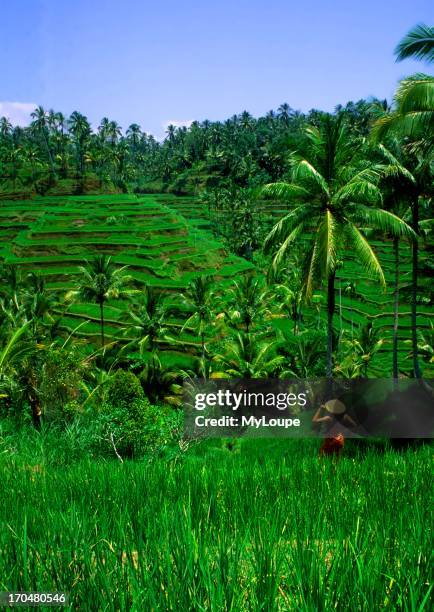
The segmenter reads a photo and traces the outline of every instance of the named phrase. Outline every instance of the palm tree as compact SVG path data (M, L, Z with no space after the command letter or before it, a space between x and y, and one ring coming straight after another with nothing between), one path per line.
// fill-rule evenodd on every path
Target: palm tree
M178 409L182 404L183 387L178 382L181 377L179 372L173 370L162 362L157 353L151 353L148 357L142 364L143 368L140 374L140 381L147 397L149 398L152 403L163 402Z
M379 261L363 232L363 228L369 227L396 235L415 236L413 230L394 214L376 207L383 200L378 184L383 168L369 161L362 139L355 140L351 135L342 116L322 115L319 128L306 127L307 146L305 151L292 156L292 182L267 185L263 190L265 194L286 199L294 208L275 225L265 240L264 248L266 252L274 251L273 265L277 268L300 237L306 241L304 266L305 288L305 298L310 300L315 284L324 279L327 283L327 359L326 374L330 379L333 368L333 317L335 309L335 281L337 262L351 253L365 270L379 281L381 286L385 286L384 274Z
M20 270L16 265L4 264L0 268L0 297L7 303L13 305L15 311L19 310L18 295L22 287L22 280Z
M10 136L12 131L12 125L10 121L7 117L3 116L0 119L0 136L4 139Z
M130 168L126 162L128 156L129 150L128 144L126 140L121 140L113 152L112 158L115 164L117 175L117 182L120 186L128 177Z
M233 378L246 379L265 378L277 372L284 362L284 357L276 354L277 347L276 343L266 338L258 337L258 334L250 334L238 332L235 336L227 341L224 346L223 352L214 356L213 361L220 366L220 370L212 374L211 378L220 378L224 376Z
M116 144L122 133L121 128L117 122L112 120L113 121L109 121L107 128L107 136L109 140L110 144L113 148Z
M167 309L164 304L162 297L154 292L156 291L150 286L145 286L144 293L142 301L133 304L128 313L132 322L126 331L128 335L132 329L135 336L132 344L138 344L140 352L143 354L144 350L149 346L150 351L154 352L158 339L162 337L166 331L166 325Z
M434 61L434 28L426 26L425 24L419 24L407 33L407 34L400 42L395 49L395 53L398 62L408 58L413 58L423 60L430 62Z
M176 126L172 125L174 124L169 124L166 129L167 139L170 145L172 145L174 143L177 130Z
M98 128L98 133L100 138L103 143L106 141L108 134L109 129L110 121L107 117L103 117Z
M252 324L264 314L265 308L265 303L267 296L267 292L259 279L250 274L242 275L240 280L234 281L229 291L229 309L225 312L228 316L228 321L233 324L241 323L246 333L250 333Z
M391 171L384 180L386 189L384 205L406 221L408 216L414 221L414 214L418 209L418 199L423 187L423 170L421 177L421 166L417 159L406 151L403 140L390 135L385 144L379 145L379 151L387 161ZM418 361L417 340L417 313L416 309L418 265L418 245L416 241L412 241L412 278L412 298L411 302L412 318L413 371L416 378L420 377L420 369ZM393 362L393 377L396 383L398 379L398 341L399 287L399 236L393 236L394 263L395 267L394 292ZM414 232L419 233L418 223L413 225Z
M107 300L114 299L127 295L131 295L134 292L126 287L132 278L124 274L126 266L119 268L114 268L111 262L111 257L102 254L96 256L92 261L87 263L87 266L80 266L81 277L77 291L68 292L67 299L75 298L80 299L85 302L93 302L99 305L100 313L101 345L103 349L105 345L104 326L104 305Z
M287 264L280 265L278 269L269 268L267 281L271 286L271 291L273 294L274 300L278 305L278 311L288 316L293 321L293 335L298 333L302 318L302 308L304 293L303 278L301 268L301 259L298 253L290 258Z
M53 157L51 149L49 142L48 118L49 118L47 113L42 106L38 106L31 114L33 121L31 125L32 130L41 137L42 141L43 141L47 151L48 158L50 165L51 174L54 175L54 164Z
M187 289L186 293L181 295L181 299L187 307L192 313L184 324L182 331L187 327L192 327L197 330L201 341L201 351L202 361L205 362L206 349L205 344L206 328L210 323L212 316L212 291L213 280L211 276L202 275L195 278L191 281Z
M7 337L3 345L0 349L0 389L9 397L11 389L21 387L21 391L25 393L28 402L31 408L33 421L35 427L39 427L42 413L36 386L37 353L39 346L37 345L29 332L31 321L24 319L19 325L13 329L9 337Z
M68 139L65 133L66 121L65 116L60 112L56 112L53 116L54 133L54 137L56 144L56 157L60 162L60 169L62 178L66 178L67 174L67 147Z
M55 307L59 305L57 298L52 292L47 292L45 285L45 279L37 273L32 272L27 276L25 288L22 295L22 306L28 320L32 321L32 331L37 343L42 341L42 336L45 336L44 327L48 324L52 325L53 321L51 313Z
M320 331L311 329L307 329L297 335L293 335L290 331L282 330L278 332L277 341L277 348L278 354L283 356L285 360L285 364L284 371L281 372L281 377L288 378L294 377L304 379L312 378L321 375L325 354L324 347L324 331Z
M398 130L401 134L415 138L425 138L426 134L432 133L434 126L434 76L418 73L402 80L395 94L395 111L379 119L374 126L374 133L379 140L389 132ZM420 59L432 64L434 60L434 28L419 24L409 32L394 50L398 62L408 58ZM431 141L428 148L432 147Z
M361 376L368 377L368 369L371 362L376 353L380 351L383 344L383 338L380 337L380 332L378 328L374 328L370 321L358 329L358 338L347 339L344 335L340 348L341 357L335 368L337 374L342 375L346 378L356 378Z
M281 120L284 124L286 126L288 126L293 111L289 104L285 102L280 105L278 109L278 115Z
M39 156L39 152L37 148L31 145L29 145L25 150L26 160L30 163L31 171L31 181L34 186L37 180L36 168L42 166L42 161Z
M141 134L141 130L140 125L136 124L138 123L132 123L128 128L126 132L127 138L131 141L134 152L137 148L139 143Z
M6 151L6 161L10 164L11 170L9 174L10 178L12 181L13 188L15 191L17 181L19 178L19 172L23 159L23 151L21 147L14 145Z
M434 130L434 77L422 73L418 73L401 81L394 96L394 110L389 114L377 120L373 127L373 134L379 141L391 132L397 132L414 140L421 141L428 150L432 148L432 141L425 137Z
M430 185L432 180L431 169L433 146L433 142L430 136L434 128L434 78L428 75L418 74L402 80L395 95L395 110L379 118L373 126L373 136L375 140L379 141L391 136L397 136L401 138L410 138L410 142L406 148L421 155L418 166L418 172L423 183ZM434 29L421 24L410 31L396 48L397 62L412 56L430 62L434 61ZM418 359L417 330L417 314L416 309L418 274L418 242L413 240L412 249L412 338L414 374L416 378L420 378L421 374ZM415 233L419 235L419 196L422 189L415 190L411 202L412 220L412 226Z
M91 133L90 125L86 117L77 111L74 111L71 115L68 121L69 129L70 133L73 135L75 142L77 165L77 175L83 179L84 174L84 163L86 150L86 146L89 140Z

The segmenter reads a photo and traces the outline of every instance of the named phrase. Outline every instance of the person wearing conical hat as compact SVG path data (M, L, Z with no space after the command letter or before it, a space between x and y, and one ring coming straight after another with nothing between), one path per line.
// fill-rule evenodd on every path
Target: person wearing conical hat
M345 441L345 433L348 428L356 427L356 423L347 412L345 404L338 399L331 399L319 407L312 420L313 423L320 426L327 435L322 444L319 450L320 456L328 455L329 456L339 456L343 449Z

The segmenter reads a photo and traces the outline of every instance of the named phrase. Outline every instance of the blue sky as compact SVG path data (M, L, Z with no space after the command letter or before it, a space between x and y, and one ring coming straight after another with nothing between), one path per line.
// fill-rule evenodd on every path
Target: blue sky
M124 129L133 121L160 139L168 122L187 122L193 119L224 119L245 109L258 117L286 100L293 108L306 111L313 107L331 111L336 104L372 95L391 98L398 79L417 70L428 70L425 65L411 61L395 63L392 49L408 29L420 21L434 25L434 5L432 0L201 0L2 0L0 28L0 114L8 114L16 123L25 123L34 103L65 112L82 111L96 127L103 116L117 120Z

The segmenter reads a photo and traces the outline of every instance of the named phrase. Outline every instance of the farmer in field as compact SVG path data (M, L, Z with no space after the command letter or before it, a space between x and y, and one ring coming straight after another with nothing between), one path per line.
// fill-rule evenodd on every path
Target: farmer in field
M313 417L312 422L320 427L322 433L327 434L320 448L319 452L320 456L328 455L329 456L339 456L343 450L345 439L345 435L349 428L356 428L356 423L347 412L345 404L338 399L330 399L325 404L321 404Z

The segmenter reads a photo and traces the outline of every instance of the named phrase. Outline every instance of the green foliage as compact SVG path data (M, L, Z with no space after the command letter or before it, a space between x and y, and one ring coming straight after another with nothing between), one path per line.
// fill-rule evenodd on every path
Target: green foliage
M162 362L160 356L156 353L150 353L144 356L133 366L140 371L139 378L145 392L152 402L161 402L179 409L182 404L182 387L179 383L181 378L181 373L173 368L170 364Z
M380 351L385 340L381 337L378 329L374 328L370 321L357 332L356 337L350 338L348 333L345 333L341 339L337 359L337 364L334 369L335 374L347 378L367 377L369 365L376 353Z
M97 451L113 455L121 460L125 458L151 456L165 451L168 446L177 442L180 436L182 415L167 407L151 405L148 399L144 398L134 400L130 403L104 404L96 420L97 428L97 435L94 443Z
M104 307L107 358L123 354L122 368L129 368L127 354L139 350L139 342L144 352L149 348L148 323L161 361L167 363L166 357L182 355L190 360L181 369L190 369L196 356L200 353L200 331L204 332L205 356L208 361L221 350L217 346L220 335L226 333L227 323L243 330L246 324L236 317L232 320L228 314L255 312L252 330L264 330L284 319L292 319L294 331L324 326L324 286L318 285L312 304L304 303L302 256L310 239L309 235L301 234L280 266L269 275L268 286L249 292L243 300L234 299L233 277L239 285L244 283L244 276L260 281L269 263L268 256L255 257L256 266L232 255L227 255L206 230L195 230L196 240L177 230L169 234L145 236L135 246L119 244L127 239L116 233L104 242L104 249L120 249L110 258L113 269L128 264L132 285L137 293L122 292L122 297L105 300ZM139 213L144 219L163 214L173 218L174 212L195 218L206 214L197 198L114 196L81 197L55 197L17 203L5 202L0 208L3 218L24 219L46 218L47 230L53 219L59 232L66 227L75 227L77 241L61 233L52 244L44 238L24 240L22 233L5 248L1 290L0 313L1 324L0 337L3 349L17 328L35 315L33 322L28 324L26 336L35 328L42 344L61 343L70 333L72 344L86 342L98 347L100 330L100 308L98 303L83 302L77 295L74 302L63 303L64 292L78 286L78 268L98 248L100 239L82 231L81 221L95 225L97 219L106 227L104 220L114 213L132 218ZM378 240L378 234L366 232L367 239L375 252L390 287L383 295L369 278L360 271L352 253L347 251L344 265L337 268L336 286L341 286L340 328L344 330L371 320L380 329L385 344L369 365L371 375L390 371L392 312L388 305L394 272L392 243L387 239ZM385 161L394 172L381 179L385 207L392 210L394 193L406 199L414 184L407 172L419 182L412 155L400 151L398 142L388 141L387 146L375 148L375 159ZM401 343L410 335L409 321L410 245L400 239L399 367L402 372L409 372L410 367L408 346ZM202 326L195 306L179 297L181 290L186 297L188 284L201 276L204 269L214 275L212 290ZM429 326L429 262L425 243L420 241L420 275L418 287L418 326L422 329ZM164 307L148 320L134 321L147 300L142 283L151 288L157 298L164 297ZM429 245L429 200L421 199L421 228L426 227L424 237ZM271 221L271 214L282 216L286 211L276 201L260 202ZM178 396L166 389L157 393L158 398ZM344 289L357 281L357 292L351 295ZM404 200L398 213L409 219ZM38 269L38 275L30 282L28 272ZM31 352L36 348L25 337L25 343ZM179 374L178 366L168 369ZM183 232L190 229L186 221Z
M227 302L227 306L223 308L224 320L229 326L240 329L249 333L255 323L263 322L267 309L267 302L271 301L263 280L251 274L242 276L240 280L236 280L231 285L227 296L225 296Z
M340 333L366 319L390 332L390 313L383 313L386 298L366 283L368 275L384 286L392 271L375 241L382 234L412 241L415 254L411 287L413 351L417 362L416 323L426 325L429 316L419 307L430 303L416 279L419 263L415 235L430 236L429 207L432 195L432 144L429 139L433 97L431 77L420 74L403 80L392 109L385 100L361 100L338 106L332 115L315 109L305 115L284 104L264 117L254 118L246 110L224 122L194 121L189 128L168 126L166 139L159 144L134 123L124 132L116 122L104 117L95 131L83 114L74 111L69 118L38 106L28 127L15 129L5 117L0 120L0 163L2 167L2 192L12 191L15 198L37 189L49 196L30 202L5 202L0 211L0 230L5 246L0 256L6 263L29 269L40 268L38 283L24 291L1 291L2 344L9 342L11 329L29 321L35 343L57 340L67 332L96 344L99 330L105 358L111 359L118 350L124 368L130 365L123 349L157 352L188 351L192 363L200 349L203 372L209 371L215 340L220 344L228 324L249 332L251 327L270 332L270 323L286 317L292 318L294 333L314 326L321 330L324 316L323 292L327 289L328 335L327 370L331 373L336 305L335 282L353 282L356 275L364 286L361 294L339 304ZM432 28L419 24L399 46L399 59L412 55L432 61ZM130 295L144 289L158 293L184 294L186 301L168 312L146 297L129 310ZM274 254L274 277L281 269L297 268L284 280L270 279L276 286L265 294L254 285L268 264L268 254L258 253L268 232L264 250ZM83 197L84 192L132 191L137 194L148 185L154 189L202 195L178 200L169 194L150 198L125 195ZM393 125L386 142L376 146L367 138L373 118ZM250 291L226 291L233 276L239 288L247 271L256 277ZM157 380L162 388L165 376L155 360L147 365L146 381ZM397 292L408 302L408 270L401 265ZM212 276L218 290L200 294L202 279ZM402 337L409 331L405 311L394 316L400 318ZM50 197L56 193L75 192L74 198ZM75 304L63 304L63 293L76 298ZM375 357L374 363L384 362L387 348ZM269 200L258 197L264 182ZM408 227L409 209L410 198L413 230ZM377 320L374 303L383 304ZM222 244L244 260L224 252ZM123 267L129 266L129 278L124 278ZM342 259L350 260L340 274ZM212 240L210 228L221 242ZM223 312L231 315L216 321Z
M107 383L105 396L106 400L100 409L96 421L96 427L95 444L97 449L114 454L120 458L129 457L138 457L159 452L168 445L174 442L179 434L179 417L175 416L171 408L151 405L145 395L139 379L131 371L117 370Z
M217 353L212 360L215 362L211 376L213 378L237 378L241 379L264 378L275 376L278 374L284 363L284 358L276 353L276 345L273 340L262 334L261 338L258 333L239 333L228 337L224 342L222 346L222 352Z
M395 51L397 57L397 61L401 61L407 58L424 59L429 62L434 61L434 28L427 26L424 24L417 24L400 42Z
M145 398L133 400L131 403L119 403L117 404L107 403L102 406L98 419L101 429L101 437L97 444L106 448L108 453L111 445L111 451L121 457L138 457L144 452L145 438L145 429L147 412L150 406L149 401Z
M137 300L128 311L130 325L126 328L126 333L130 338L132 334L136 337L128 346L132 348L138 346L141 353L148 348L153 351L158 340L162 339L165 335L167 330L166 326L167 316L168 313L161 294L157 294L151 286L145 286L141 300Z
M308 329L296 335L288 330L279 331L277 345L279 354L284 356L285 360L284 370L281 374L281 377L306 379L310 378L323 377L325 366L325 357L326 335L324 331Z
M253 190L245 189L219 189L203 193L201 198L209 213L213 234L224 242L232 252L245 258L250 261L255 251L260 248L263 237L265 222L265 217L259 206Z
M430 75L419 73L401 80L394 97L395 108L389 113L384 113L378 118L373 127L373 135L376 140L380 140L391 134L410 137L410 145L424 152L425 156L432 157L432 139L427 135L431 134L434 126L434 78ZM434 28L419 24L408 33L396 48L397 61L412 57L430 62L434 61Z
M30 201L1 202L0 371L0 438L0 498L14 502L0 506L0 521L8 527L0 531L0 590L71 590L71 605L78 609L227 610L424 609L428 606L430 550L425 528L429 518L429 449L418 449L403 457L382 446L380 457L371 442L365 456L351 440L340 464L318 464L315 442L307 440L295 444L255 441L201 444L191 450L182 433L182 401L181 379L194 376L259 378L272 376L308 378L331 372L333 349L337 376L383 375L390 370L390 339L399 340L400 364L421 355L427 372L432 371L433 349L430 305L429 263L422 237L431 241L433 77L421 73L402 80L391 109L384 100L349 102L331 115L313 109L307 116L284 105L257 120L246 111L223 122L193 122L189 128L168 127L166 140L160 143L132 123L124 134L116 122L104 117L95 132L86 117L75 110L69 118L38 106L28 127L13 127L6 118L0 118L0 198L23 199L35 193L46 196ZM397 56L433 59L433 29L419 24L398 46ZM201 198L80 195L150 190L198 195L206 189ZM396 272L397 305L393 313L380 289ZM269 256L259 251L268 232L264 249L275 257L266 288L263 276ZM372 119L377 118L373 137L385 141L378 146L367 140ZM31 415L38 429L19 426L18 413L28 425ZM412 270L412 317L410 321L408 287ZM394 236L400 258L394 259L389 237ZM266 202L252 190L265 185ZM103 350L93 350L100 332ZM412 354L408 354L409 332L413 332ZM65 291L76 303L63 303ZM339 333L333 324L339 311ZM397 522L396 507L404 508Z
M190 326L197 331L201 339L202 353L202 359L204 359L206 350L205 343L207 327L209 327L211 321L212 315L213 295L212 291L213 281L211 276L202 275L193 279L189 284L185 293L181 295L181 299L185 306L189 309L190 315L184 324L183 329Z
M143 400L145 396L139 380L132 372L119 369L110 380L107 386L106 395L108 403L114 406L128 407L137 400Z
M305 261L301 266L305 273L305 295L311 297L315 284L335 273L338 259L349 249L357 253L361 266L384 284L384 276L377 257L359 227L372 227L398 235L415 236L411 228L396 216L377 207L381 200L381 192L378 184L383 170L381 166L370 161L369 154L362 142L354 139L343 117L323 116L319 128L307 127L308 141L306 150L292 155L292 183L269 185L263 189L265 195L282 197L292 206L292 210L276 224L265 240L265 250L274 253L273 266L278 268L302 234L309 235L310 239L306 249Z
M43 407L43 411L47 418L62 418L69 420L81 411L79 400L81 382L86 372L86 366L82 356L76 349L52 347L44 356L39 389L39 393Z

